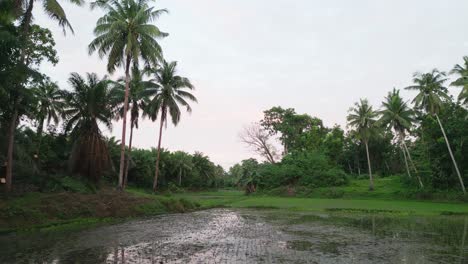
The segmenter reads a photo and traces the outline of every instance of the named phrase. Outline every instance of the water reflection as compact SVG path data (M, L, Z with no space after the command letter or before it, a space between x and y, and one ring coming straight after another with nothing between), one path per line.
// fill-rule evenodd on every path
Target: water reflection
M383 214L368 214L337 212L321 213L298 213L270 210L236 210L217 209L187 214L170 215L77 232L56 232L0 236L0 263L185 263L306 263L313 261L320 263L468 263L467 253L468 218L459 216L420 217Z

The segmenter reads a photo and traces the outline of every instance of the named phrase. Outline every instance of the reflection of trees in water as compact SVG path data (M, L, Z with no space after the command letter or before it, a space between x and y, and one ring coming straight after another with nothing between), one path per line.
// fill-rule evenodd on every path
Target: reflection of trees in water
M464 225L462 239L460 250L460 263L464 263L465 261L465 243L467 232L468 222L468 218L465 217L464 220Z
M78 263L83 264L105 263L108 255L108 249L104 247L94 247L92 248L86 249L67 252L60 256L58 263Z

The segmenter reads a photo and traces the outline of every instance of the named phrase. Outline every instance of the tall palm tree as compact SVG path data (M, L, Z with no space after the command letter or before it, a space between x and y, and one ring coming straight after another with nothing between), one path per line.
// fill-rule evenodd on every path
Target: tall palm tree
M452 70L451 69L450 74L456 75L459 77L449 85L459 87L463 88L462 89L458 97L459 101L466 106L468 106L468 56L463 56L464 64L462 65L456 64Z
M403 151L406 169L409 177L411 177L407 159L407 154L410 161L418 179L420 187L423 188L424 186L415 166L412 160L411 155L407 147L405 140L406 132L409 131L415 119L414 116L414 111L410 108L406 102L404 102L399 93L399 90L393 89L393 91L388 93L382 105L383 109L379 112L381 116L379 122L381 125L389 127L391 129L393 129L399 141Z
M38 158L41 141L44 123L49 124L53 121L57 125L61 116L63 116L63 109L65 106L65 102L63 96L64 95L63 91L59 89L58 85L47 78L37 86L33 88L33 93L36 98L37 102L36 118L38 122L37 135L38 144L37 147L36 158Z
M127 183L129 167L131 157L133 133L134 128L138 129L140 114L146 107L149 99L149 95L154 92L157 91L158 85L150 81L143 80L143 74L137 67L133 67L132 70L131 80L129 85L130 89L130 92L128 100L128 105L130 113L130 132L128 152L123 181L125 187ZM125 77L121 77L115 82L113 82L112 96L115 101L117 109L116 108L117 113L115 116L117 120L121 118L125 115L124 108L125 86Z
M465 187L458 166L454 157L447 137L444 128L438 115L442 107L444 100L449 101L448 90L443 84L447 81L446 74L435 69L427 73L415 73L413 76L413 81L414 85L406 87L405 89L419 91L413 101L416 107L423 110L430 115L435 116L441 129L443 135L450 155L457 174L464 194L466 193Z
M371 163L368 146L369 140L376 132L376 118L378 117L378 113L374 111L372 107L369 103L367 99L362 99L357 103L348 111L350 112L347 117L348 125L355 129L356 135L361 141L365 145L368 163L369 177L370 182L369 189L370 191L374 190L374 185L373 181Z
M154 69L150 69L149 71L154 77L153 82L159 84L159 90L149 103L146 113L154 122L160 113L160 125L158 145L156 164L155 175L153 186L153 190L156 191L159 171L159 161L163 126L167 123L168 114L175 126L180 122L181 110L179 105L186 108L186 111L190 113L192 110L188 101L198 102L197 101L196 97L185 89L193 90L194 88L189 79L179 76L176 71L177 62L169 62L163 61L161 67Z
M160 31L159 28L151 23L162 14L168 11L164 9L156 10L148 5L149 0L111 0L107 1L99 1L95 4L104 9L107 13L97 21L94 31L96 38L88 45L89 55L97 51L100 57L108 56L107 69L109 73L113 73L117 67L123 66L125 70L125 91L123 108L122 127L121 151L118 188L123 190L124 186L123 178L124 174L125 152L126 125L128 106L128 100L130 92L130 67L132 64L138 66L140 57L148 65L152 64L155 65L160 57L162 52L159 44L156 39L169 35Z
M98 124L103 124L109 131L112 127L112 120L113 116L112 107L112 97L110 96L109 81L107 78L99 79L97 75L93 73L88 73L85 78L76 73L72 73L69 79L72 90L66 94L67 106L65 110L65 114L67 118L66 122L65 131L70 132L72 137L75 141L71 157L71 166L72 172L80 174L97 182L104 171L109 171L112 167L107 145Z

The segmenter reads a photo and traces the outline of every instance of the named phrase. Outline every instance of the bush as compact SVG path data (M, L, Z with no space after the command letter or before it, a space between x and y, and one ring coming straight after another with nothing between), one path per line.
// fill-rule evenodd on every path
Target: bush
M281 163L276 164L262 165L259 170L260 178L260 185L264 185L261 187L271 188L288 185L292 185L307 186L311 188L319 187L338 186L345 185L349 181L346 174L342 169L332 166L328 158L325 154L317 152L301 152L287 155Z

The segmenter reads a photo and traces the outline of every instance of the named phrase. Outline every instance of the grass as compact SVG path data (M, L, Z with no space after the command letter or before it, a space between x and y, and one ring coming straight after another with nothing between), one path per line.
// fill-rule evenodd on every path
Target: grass
M290 210L297 211L335 211L369 213L387 213L425 215L468 215L468 203L452 202L419 201L409 199L404 194L408 192L397 177L375 179L375 191L368 192L368 180L353 180L349 185L340 187L309 189L302 188L296 197L282 197L270 195L263 193L247 196L242 191L228 190L197 192L154 194L150 191L133 188L128 188L126 192L122 193L109 188L93 193L75 193L71 192L55 193L30 193L20 197L4 199L0 200L0 233L22 230L53 230L72 229L96 225L102 223L110 223L136 217L219 207L269 209L280 209L286 212Z
M196 209L199 205L187 199L157 196L135 191L129 193L117 191L111 188L100 189L97 193L74 193L70 192L52 193L29 193L20 197L11 197L0 200L0 233L6 233L14 231L43 230L51 230L72 229L89 226L93 226L100 223L107 223L140 216L148 216L167 213L184 212Z
M244 208L274 208L299 211L320 211L343 210L351 212L396 212L406 214L429 215L463 215L468 214L468 203L452 202L418 201L406 198L405 193L405 188L398 177L376 178L374 184L375 190L371 192L368 189L369 184L368 180L352 180L350 184L346 186L330 188L318 188L304 194L298 193L298 196L307 196L305 197L281 197L262 194L247 196L241 191L226 191L190 193L175 194L174 196L196 201L204 208L219 207Z

